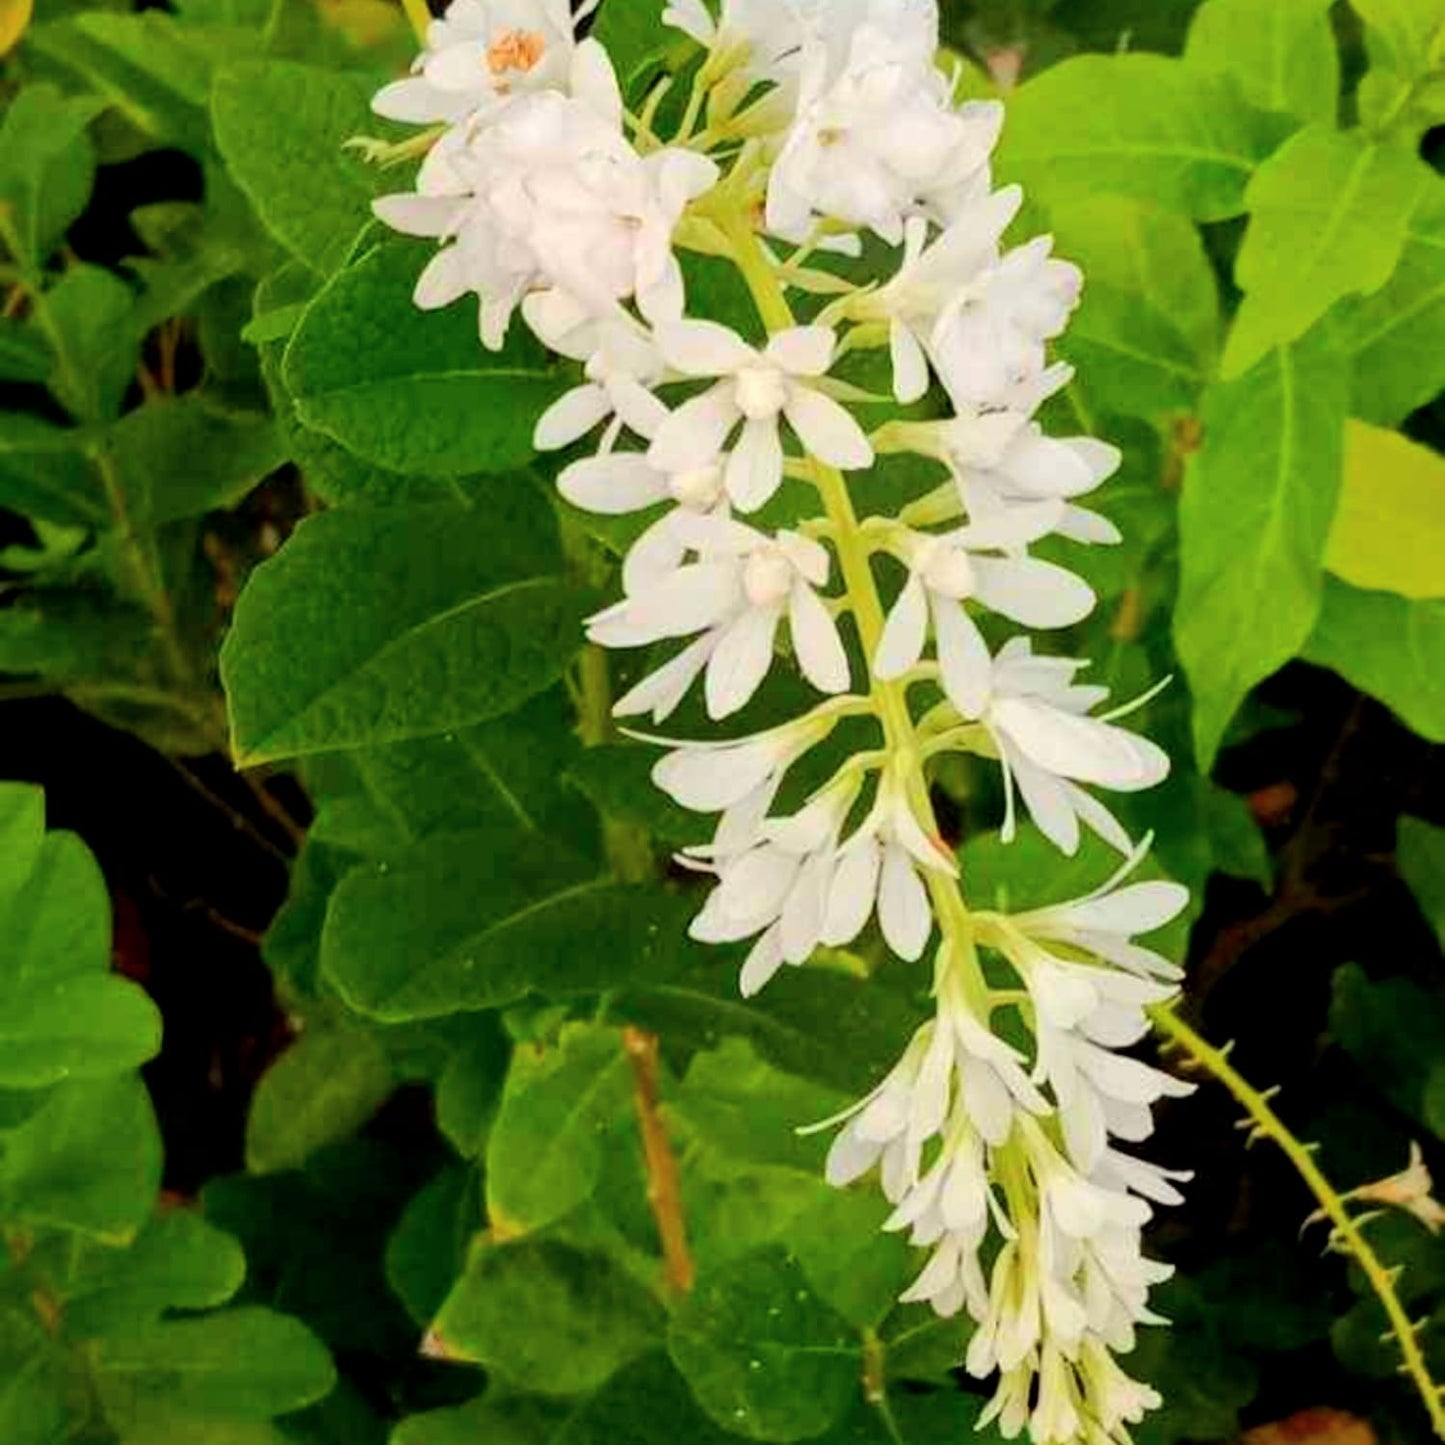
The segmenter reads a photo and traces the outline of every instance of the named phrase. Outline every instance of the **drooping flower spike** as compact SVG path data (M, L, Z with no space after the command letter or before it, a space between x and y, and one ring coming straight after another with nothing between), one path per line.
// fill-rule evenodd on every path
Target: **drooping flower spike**
M678 860L709 883L690 932L700 942L746 946L738 984L746 996L875 925L897 968L931 962L933 1010L887 1077L838 1120L826 1173L841 1188L875 1172L893 1211L886 1224L925 1252L903 1299L975 1321L963 1366L999 1384L983 1420L1042 1445L1120 1444L1158 1397L1116 1363L1153 1315L1147 1295L1170 1271L1145 1257L1141 1235L1155 1208L1177 1202L1183 1177L1139 1158L1158 1101L1188 1089L1125 1052L1144 1036L1147 1010L1173 995L1179 969L1141 940L1184 911L1188 895L1167 881L1127 881L1146 851L1100 797L1151 788L1168 774L1167 756L1108 713L1082 662L1037 651L1033 636L1076 626L1097 600L1063 555L1034 555L1046 537L1085 547L1119 542L1115 524L1083 504L1120 466L1118 450L1092 437L1049 437L1037 414L1073 373L1047 354L1079 301L1084 277L1043 238L1013 241L1022 193L992 188L990 158L1004 118L997 103L961 103L940 64L936 0L669 0L661 16L671 43L698 46L695 86L676 134L659 133L662 89L633 117L603 47L578 35L565 0L457 0L430 31L414 72L376 97L383 115L440 128L411 191L375 203L384 222L439 244L416 289L420 307L478 297L483 343L499 349L517 324L575 369L574 382L535 424L538 451L579 448L558 471L566 502L603 517L639 516L616 598L587 621L588 638L606 648L649 649L646 671L615 704L619 718L665 721L696 695L715 721L745 713L783 669L812 696L795 720L731 741L669 739L653 780L681 806L716 821ZM1122 871L1086 898L1023 913L970 912L959 867L932 814L929 766L952 753L970 753L1001 771L1010 840L1024 811L1063 854L1076 853L1087 828L1125 856ZM901 450L939 468L939 488L902 517L870 516L874 455ZM871 724L875 740L799 799L794 770L847 720ZM733 264L740 286L702 288L687 251ZM928 399L933 420L888 418L885 404ZM883 352L872 374L850 369L869 347ZM855 379L883 376L881 398Z

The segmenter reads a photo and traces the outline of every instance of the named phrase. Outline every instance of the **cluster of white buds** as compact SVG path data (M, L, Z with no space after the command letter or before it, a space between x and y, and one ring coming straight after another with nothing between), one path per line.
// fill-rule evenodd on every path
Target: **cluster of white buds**
M877 1168L898 1229L932 1253L906 1298L975 1319L967 1369L1001 1379L988 1413L1011 1438L1027 1427L1037 1444L1120 1441L1158 1398L1115 1364L1150 1314L1148 1288L1169 1273L1140 1249L1152 1204L1177 1202L1172 1176L1120 1149L1150 1135L1152 1103L1186 1087L1122 1052L1147 1033L1146 1010L1174 993L1178 970L1134 939L1169 922L1188 902L1175 884L1126 881L1145 854L1093 790L1142 791L1166 777L1166 755L1098 709L1107 691L1078 681L1085 663L1038 654L1023 635L991 649L1001 619L1033 630L1071 627L1096 605L1084 580L1029 551L1051 535L1087 545L1118 542L1112 523L1078 504L1116 471L1119 453L1093 438L1050 439L1033 417L1072 375L1046 355L1077 303L1084 278L1041 238L1010 250L1003 239L1022 202L1017 189L991 190L990 157L1004 118L998 103L956 101L956 80L940 69L936 0L720 0L671 0L663 20L700 47L685 107L665 79L633 116L600 44L577 39L567 0L455 0L410 77L380 93L380 113L438 128L412 193L380 200L376 212L396 228L442 243L416 289L423 308L478 294L483 343L499 348L515 316L584 375L537 425L539 449L597 443L558 478L565 499L592 513L649 517L622 569L623 598L589 621L590 639L607 648L665 647L665 658L615 706L618 716L667 720L699 683L708 716L722 720L746 708L785 655L823 699L795 721L741 741L673 741L654 778L684 808L720 817L713 840L685 857L717 881L692 930L706 942L752 942L740 982L753 995L781 969L857 939L874 917L891 952L914 962L933 946L936 1011L877 1090L844 1116L827 1171L842 1186ZM1125 857L1119 875L1086 899L1022 915L970 912L929 802L928 765L953 752L999 763L1012 838L1018 797L1046 837L1072 855L1086 826ZM731 260L757 303L753 338L689 311L681 252ZM848 720L870 719L879 737L791 813L774 813L789 771ZM936 485L891 516L858 517L850 479L898 452L937 468ZM848 358L887 348L894 398L875 396L846 379ZM933 396L935 420L897 419L868 433L855 407ZM990 984L979 950L1008 965L1012 987ZM780 503L789 526L763 525ZM664 141L660 117L682 114Z

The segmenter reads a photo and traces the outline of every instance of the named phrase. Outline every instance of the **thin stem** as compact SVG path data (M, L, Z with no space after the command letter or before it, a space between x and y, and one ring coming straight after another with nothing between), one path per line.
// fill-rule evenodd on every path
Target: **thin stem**
M1268 1138L1281 1149L1318 1202L1342 1246L1357 1262L1384 1310L1403 1357L1403 1371L1411 1378L1425 1405L1436 1436L1445 1440L1445 1402L1441 1388L1432 1378L1416 1331L1395 1288L1396 1272L1386 1267L1364 1235L1359 1222L1350 1214L1345 1198L1336 1190L1315 1161L1309 1147L1294 1136L1271 1107L1268 1097L1249 1084L1229 1062L1225 1051L1213 1047L1169 1008L1159 1007L1150 1011L1155 1027L1184 1054L1226 1087L1254 1123L1254 1135Z
M419 43L425 47L432 17L426 0L402 0L403 8Z
M843 473L810 457L808 464L826 511L849 600L866 660L875 657L887 619L870 562L871 548L864 528L859 520ZM876 679L870 671L870 689L876 715L884 733L886 749L921 825L935 840L940 837L924 767L924 754L907 699L907 682ZM968 909L954 880L934 869L927 869L925 879L950 964L959 968L969 1001L987 1017L988 989L979 966ZM734 259L750 289L762 322L771 333L790 329L796 323L781 283L757 239L745 210L736 209L717 218L734 249Z
M659 1039L631 1026L624 1030L623 1046L633 1072L636 1109L643 1143L648 1183L647 1194L661 1242L667 1283L678 1296L690 1293L695 1281L695 1267L688 1244L678 1164L660 1112L659 1063Z

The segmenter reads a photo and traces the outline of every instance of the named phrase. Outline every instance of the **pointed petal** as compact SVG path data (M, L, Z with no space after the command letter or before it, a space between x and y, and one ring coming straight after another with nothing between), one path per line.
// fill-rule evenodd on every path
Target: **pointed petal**
M894 393L897 400L906 405L919 401L927 393L929 385L929 369L926 355L920 341L902 321L893 320L890 330L890 351L894 381Z
M930 593L937 651L946 694L965 718L971 720L981 717L988 705L991 676L991 659L983 637L961 603Z
M567 392L547 409L537 423L534 433L534 447L540 451L551 451L566 448L581 439L613 411L609 395L601 386L586 384Z
M926 889L909 856L899 844L889 844L884 851L878 898L879 922L886 941L897 955L907 961L914 962L922 956L933 928L933 919Z
M825 375L831 366L836 346L836 335L830 328L818 326L801 326L777 334L769 342L765 351L766 357L790 375L815 378Z
M847 656L835 621L825 605L804 581L794 583L790 599L789 619L794 651L804 675L820 691L834 696L847 691L851 681Z
M588 620L589 638L601 645L611 647L632 647L672 637L685 637L716 624L736 608L741 598L737 567L730 563L700 563L680 569L643 596L630 598Z
M974 559L977 598L994 611L1032 629L1071 626L1087 617L1093 610L1097 600L1094 592L1082 579L1060 566L1034 558L1002 559L979 557Z
M875 905L882 862L882 849L875 838L867 837L849 845L844 851L832 880L822 937L825 944L836 947L853 942L866 925Z
M753 948L744 964L740 977L740 992L744 998L751 998L758 994L776 974L784 961L780 927L776 925L764 933Z
M725 472L725 487L734 504L744 514L756 511L770 500L782 484L784 472L783 450L776 419L746 421L736 445L728 460Z
M648 455L658 469L670 473L679 473L703 467L714 461L722 450L728 436L741 417L729 385L721 385L683 403L657 426Z
M843 470L861 470L870 467L874 460L873 448L855 418L838 402L818 391L799 385L791 388L785 414L790 424L804 446L816 458Z
M927 595L922 581L917 574L911 574L888 616L874 661L874 670L877 677L886 681L895 679L917 664L922 655L926 641L928 621Z
M708 633L685 648L679 654L636 685L613 706L614 717L627 717L651 714L655 722L661 723L675 711L707 663L717 643L717 633Z
M622 577L624 590L628 596L638 596L661 584L668 576L678 570L684 562L687 549L675 523L675 513L662 517L644 532L630 548L624 560Z
M773 663L775 635L782 616L782 607L759 608L749 607L725 632L708 667L706 681L706 702L709 716L716 721L731 716L747 704L761 685Z
M735 332L715 321L681 320L662 324L655 329L655 339L664 358L673 369L685 375L699 377L727 377L756 360L758 354Z

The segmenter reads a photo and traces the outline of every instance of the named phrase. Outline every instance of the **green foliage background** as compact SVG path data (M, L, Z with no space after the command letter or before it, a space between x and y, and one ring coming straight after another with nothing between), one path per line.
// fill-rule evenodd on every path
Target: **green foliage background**
M783 977L747 1008L735 998L736 959L685 941L696 894L664 862L697 829L649 789L649 754L611 732L605 663L578 654L578 621L612 585L619 536L561 508L529 443L534 419L573 379L518 332L500 356L481 351L469 307L424 317L409 300L426 248L380 234L368 203L393 182L342 143L384 131L367 98L412 52L401 14L381 0L176 0L174 10L43 0L0 88L0 507L29 526L0 556L0 695L54 691L175 756L230 748L241 766L294 766L317 810L265 951L297 1037L265 1074L251 1108L245 1173L212 1181L198 1204L158 1209L160 1138L137 1068L159 1047L160 1020L138 989L109 973L106 889L83 844L46 828L34 789L0 791L0 1433L6 1441L568 1445L746 1440L929 1444L966 1437L978 1405L952 1374L965 1328L893 1302L916 1266L868 1190L836 1194L818 1178L824 1142L793 1134L875 1083L924 1012L926 978L882 959L877 941ZM980 95L1021 71L998 164L1090 283L1064 354L1080 371L1052 421L1117 441L1128 461L1102 498L1127 544L1084 561L1105 605L1074 641L1125 695L1164 673L1180 678L1143 718L1179 764L1167 789L1127 804L1133 829L1157 829L1159 866L1197 892L1251 884L1287 902L1302 880L1215 769L1221 754L1291 723L1258 688L1298 658L1338 674L1428 743L1445 744L1445 191L1436 126L1445 125L1445 2L1428 0L1014 0L945 6L951 37ZM1289 1174L1264 1170L1262 1226L1162 1225L1157 1247L1184 1267L1134 1361L1169 1402L1139 1433L1146 1445L1229 1437L1320 1369L1399 1439L1426 1433L1362 1286L1293 1237L1310 1205ZM1348 1100L1308 1120L1349 1185L1403 1165L1406 1140L1445 1137L1445 999L1438 950L1399 948L1417 909L1445 940L1445 830L1403 818L1393 924L1334 976L1330 1058L1347 1057ZM971 896L1022 907L1099 881L1105 859L1062 866L1029 838L1004 851L986 782L962 770L939 781L972 835L962 853ZM99 175L157 150L188 156L200 199L134 207L132 254L119 266L85 261L75 238ZM669 1287L650 1201L627 1028L659 1037L661 1113L679 1169L695 1287ZM1445 1366L1445 1245L1403 1216L1373 1226ZM597 25L635 91L677 60L654 0L607 0ZM1222 1105L1182 1104L1171 1163L1233 1149ZM370 1123L396 1094L425 1096L435 1127L398 1143ZM285 524L260 526L245 499L264 481ZM890 496L910 484L884 467L867 484Z

